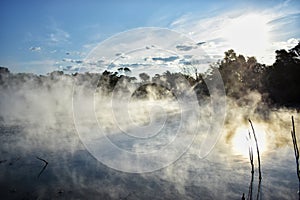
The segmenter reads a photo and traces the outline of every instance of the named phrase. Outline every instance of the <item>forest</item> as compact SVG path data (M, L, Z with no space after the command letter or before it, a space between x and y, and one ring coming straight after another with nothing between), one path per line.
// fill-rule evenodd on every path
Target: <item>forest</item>
M156 98L162 98L167 94L171 94L179 91L176 81L180 77L186 78L199 99L209 97L209 92L206 86L207 81L212 80L216 72L219 71L222 77L227 97L233 98L241 105L247 104L246 99L244 102L243 97L254 91L261 93L261 104L270 107L286 107L299 109L300 105L300 92L299 88L300 84L300 42L296 46L288 50L281 49L276 51L276 58L274 63L269 66L258 62L255 57L248 57L240 55L233 50L226 51L223 59L213 64L211 64L209 70L203 73L197 73L197 70L192 66L188 66L189 69L182 72L172 72L167 71L162 74L156 74L152 77L145 73L139 73L140 83L137 78L129 75L133 69L125 68L119 68L117 73L105 70L102 74L98 73L80 73L66 74L62 71L54 71L45 75L38 75L27 73L10 73L9 69L5 67L0 67L0 85L2 89L14 88L19 88L25 83L31 82L33 87L37 84L45 87L49 90L53 87L53 83L65 78L72 80L76 80L91 86L97 85L100 90L108 94L114 90L117 83L122 80L123 82L136 84L140 85L137 91L132 95L141 98L147 97L147 88L155 89ZM126 75L121 75L124 70Z

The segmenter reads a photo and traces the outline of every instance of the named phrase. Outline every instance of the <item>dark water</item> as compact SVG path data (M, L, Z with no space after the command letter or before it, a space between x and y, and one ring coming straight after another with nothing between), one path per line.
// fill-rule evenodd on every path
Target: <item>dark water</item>
M200 159L197 155L197 145L192 146L190 150L174 163L166 168L151 173L133 174L116 171L100 163L84 148L77 135L72 123L57 123L43 125L43 123L35 124L10 125L2 124L0 128L0 199L241 199L242 193L247 194L251 178L249 159L232 151L230 144L220 140L216 147L206 159ZM263 177L261 185L260 199L297 199L298 183L294 158L293 149L289 146L285 146L262 153L262 165ZM256 168L253 185L253 195L256 199L258 183L258 174ZM37 177L46 163L36 158L37 156L46 160L48 164L44 171Z

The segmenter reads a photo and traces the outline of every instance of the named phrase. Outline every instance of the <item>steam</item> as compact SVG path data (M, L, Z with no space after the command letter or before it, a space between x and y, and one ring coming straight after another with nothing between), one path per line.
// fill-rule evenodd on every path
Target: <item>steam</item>
M101 198L117 199L121 198L144 199L155 197L159 199L193 199L197 198L206 199L218 199L221 195L225 198L238 198L242 191L246 191L248 186L248 159L234 155L232 147L232 139L237 135L236 130L242 126L248 127L247 119L251 118L255 126L263 127L267 140L267 149L262 156L262 165L271 175L283 177L291 173L285 168L293 158L290 136L290 115L298 116L297 110L283 109L271 110L267 105L262 103L262 95L255 91L237 99L227 98L226 121L219 141L206 159L199 158L199 149L206 135L209 124L214 120L211 116L212 108L207 97L202 96L197 105L196 115L185 118L185 135L180 135L181 143L166 154L161 156L161 160L176 157L180 149L186 147L186 143L193 139L193 143L176 162L169 162L164 168L152 173L138 174L123 173L110 168L97 161L87 150L78 134L78 124L88 119L92 111L106 136L126 151L145 153L158 150L163 146L173 142L185 111L170 92L163 98L154 87L147 87L147 96L143 98L132 98L124 111L123 91L128 91L132 85L125 81L121 83L122 88L116 89L114 94L109 92L104 82L100 82L101 87L96 87L102 75L98 74L92 74L64 75L56 72L43 77L31 74L1 74L0 98L1 136L0 159L9 161L0 164L1 169L0 175L2 192L1 196L11 197L10 195L22 197L29 191L31 197L45 198L49 196L55 198L62 196L66 198L93 198L97 196ZM162 131L163 135L155 138L156 132L145 132L145 136L152 136L151 142L140 139L129 141L124 136L120 136L120 126L127 132L138 127L144 127L144 131L155 122L163 124L163 129L156 129L157 133ZM271 198L282 193L288 194L290 190L290 184L280 187L271 176L264 179L266 186L264 196ZM115 155L111 152L107 152L104 145L99 153L120 157L112 164L119 164L122 168L133 169L133 162L119 162L125 154ZM50 163L39 179L34 179L41 168L41 164L34 156L42 157ZM80 116L80 122L74 120L74 106ZM74 104L74 95L81 97L81 104ZM285 161L276 163L277 168L273 170L273 163L279 158ZM179 82L178 91L189 91L184 87ZM87 111L87 107L91 102L96 110ZM300 129L300 120L296 117L296 129ZM115 124L116 115L122 120L119 125ZM89 140L95 139L99 134L90 134ZM201 127L195 138L193 136L197 126ZM17 194L11 194L11 188L17 188ZM194 101L190 106L186 105L185 109L194 108ZM267 187L277 189L277 191L268 191ZM17 182L22 176L24 181ZM89 97L93 94L93 102ZM78 87L74 90L75 82ZM114 107L115 112L112 107L112 98ZM291 184L297 183L296 179ZM194 92L191 86L190 91Z

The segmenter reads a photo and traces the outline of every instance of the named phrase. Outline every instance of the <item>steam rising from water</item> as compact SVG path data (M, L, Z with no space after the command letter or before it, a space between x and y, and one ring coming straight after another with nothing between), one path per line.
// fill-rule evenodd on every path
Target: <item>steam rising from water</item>
M1 156L1 160L8 160L0 164L1 171L0 175L2 192L0 196L9 197L16 196L21 198L27 195L33 197L74 198L99 196L103 198L125 198L128 194L134 199L155 197L156 192L161 192L163 198L180 198L191 199L198 198L217 199L219 195L225 195L225 198L239 197L241 193L247 190L250 172L250 168L247 157L240 155L232 144L237 134L243 134L238 128L243 127L249 127L246 119L251 118L257 131L257 135L261 134L258 130L263 129L265 133L265 142L266 148L262 155L264 197L269 198L275 197L288 198L295 198L297 182L292 165L294 161L290 137L290 115L298 116L296 111L282 109L273 111L266 108L262 111L260 103L260 95L252 92L247 98L249 103L247 107L238 105L235 100L227 99L227 117L221 138L209 156L204 160L199 158L199 147L203 141L200 130L191 147L178 161L164 169L148 174L132 175L115 171L108 168L99 163L87 152L77 136L74 125L72 113L72 88L75 77L67 76L44 77L42 82L24 76L26 81L18 82L7 79L6 86L1 87ZM138 152L147 151L166 143L172 141L172 128L176 129L175 124L166 134L165 140L154 140L151 146L146 146L142 140L131 146L125 143L113 134L114 125L110 99L99 92L96 95L96 115L102 127L111 130L110 139L115 140L121 147ZM148 126L150 120L165 118L160 111L148 112L155 100L151 99L131 101L129 117L138 125ZM161 99L156 102L164 108L168 116L169 123L175 123L181 110L174 99ZM209 102L203 101L198 111L200 123L206 125L209 121L211 108ZM49 165L39 180L36 177L43 164L34 157L39 155L48 161ZM85 96L94 78L90 78L82 82L81 96ZM298 117L295 130L300 130ZM131 166L131 162L119 164ZM281 180L290 180L283 185ZM191 127L197 122L191 121ZM11 75L11 78L18 75Z
M263 199L284 199L297 198L297 181L292 164L294 160L290 137L290 115L298 115L297 111L287 109L271 110L261 102L261 94L253 92L238 99L226 98L226 120L223 126L221 113L225 111L224 93L215 90L220 84L207 81L206 85L210 93L210 97L196 96L195 89L183 81L176 82L175 91L162 81L155 84L163 86L168 92L161 94L156 87L146 87L147 95L142 98L137 91L150 83L146 81L133 83L124 78L109 92L111 85L101 81L104 75L87 73L74 76L60 74L56 72L45 77L28 74L1 74L0 99L1 132L0 163L0 197L9 198L84 198L89 199L97 197L101 199L200 199L237 199L248 190L250 175L250 168L247 156L243 150L239 150L239 140L247 137L249 126L247 120L252 119L262 149L263 185ZM119 43L117 38L113 38L115 47L106 42L104 46L119 48L106 49L105 54L115 56L117 52L109 51L121 48L122 52L126 52L126 45ZM148 37L141 37L156 43L154 47L160 45L176 49L176 42L170 47L167 40L155 41ZM37 176L43 165L35 156L41 157L50 163L39 179ZM89 55L97 61L97 50ZM296 130L300 129L298 116L296 118ZM183 37L175 37L184 42ZM140 37L129 37L137 40ZM140 45L135 40L134 45ZM156 34L162 34L159 30Z

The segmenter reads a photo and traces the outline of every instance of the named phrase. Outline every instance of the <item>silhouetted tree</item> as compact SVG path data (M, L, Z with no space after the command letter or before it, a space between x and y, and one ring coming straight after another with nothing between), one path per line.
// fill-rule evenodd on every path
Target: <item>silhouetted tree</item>
M149 80L150 78L150 76L146 73L140 73L139 76L141 79L141 80L145 82Z
M227 95L238 99L238 98L242 97L250 91L256 90L261 91L262 85L262 76L265 66L257 62L256 57L248 57L247 59L242 55L238 55L232 50L228 50L225 54L225 58L214 66L212 66L211 71L207 78L211 80L218 69L222 77Z
M8 68L4 67L1 67L0 65L0 74L9 74L10 72Z
M264 81L266 89L272 102L278 105L291 106L299 106L300 104L300 56L299 58L300 50L300 43L288 51L284 50L276 50L276 59L275 63L266 70L264 74Z
M129 73L132 71L127 67L125 67L124 70L125 74L126 72Z

